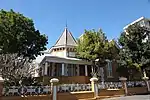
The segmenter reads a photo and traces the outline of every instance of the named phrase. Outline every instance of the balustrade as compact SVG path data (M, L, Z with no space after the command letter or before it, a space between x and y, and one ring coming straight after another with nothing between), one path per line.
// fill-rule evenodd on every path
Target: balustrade
M10 86L12 87L7 87L3 88L3 95L6 96L11 96L26 95L38 95L41 94L39 95L44 94L50 94L51 90L50 92L51 89L50 86Z

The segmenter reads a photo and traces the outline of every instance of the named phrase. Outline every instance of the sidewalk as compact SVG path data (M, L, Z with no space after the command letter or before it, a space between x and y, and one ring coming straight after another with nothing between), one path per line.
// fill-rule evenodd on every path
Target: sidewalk
M111 98L122 97L124 95L115 95L113 96L99 96L96 98L91 98L79 99L80 100L104 100L102 99L106 100L104 99L108 100L106 99Z
M111 98L99 99L100 100L150 100L150 95L135 95L131 96L127 96L115 97Z

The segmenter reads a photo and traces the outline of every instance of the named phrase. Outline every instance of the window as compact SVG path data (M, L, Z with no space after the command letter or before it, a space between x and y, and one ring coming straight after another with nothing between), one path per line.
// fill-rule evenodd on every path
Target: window
M85 65L79 65L79 75L81 76L85 76Z
M47 75L50 76L51 76L52 70L52 63L49 63L47 71Z
M75 76L76 74L76 65L74 64L68 64L68 68L67 66L68 70L68 76Z
M143 27L145 26L145 24L144 20L143 20L139 22L140 26Z
M108 61L107 66L107 77L113 77L112 68L112 62L110 61Z
M62 64L60 63L56 63L55 66L55 76L61 76L62 72Z

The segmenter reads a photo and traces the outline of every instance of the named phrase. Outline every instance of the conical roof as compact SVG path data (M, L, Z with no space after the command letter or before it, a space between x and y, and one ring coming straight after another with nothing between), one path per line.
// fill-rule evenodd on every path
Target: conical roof
M54 47L63 46L76 46L77 45L76 41L73 36L71 32L69 31L67 27L66 26L62 34L59 38L54 46Z

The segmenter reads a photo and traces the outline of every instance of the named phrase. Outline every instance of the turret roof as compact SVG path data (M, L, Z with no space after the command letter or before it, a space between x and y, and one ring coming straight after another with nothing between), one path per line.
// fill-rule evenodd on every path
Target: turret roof
M76 41L73 36L71 32L69 31L67 27L66 26L62 34L59 38L54 46L54 47L63 46L76 46L77 45Z

